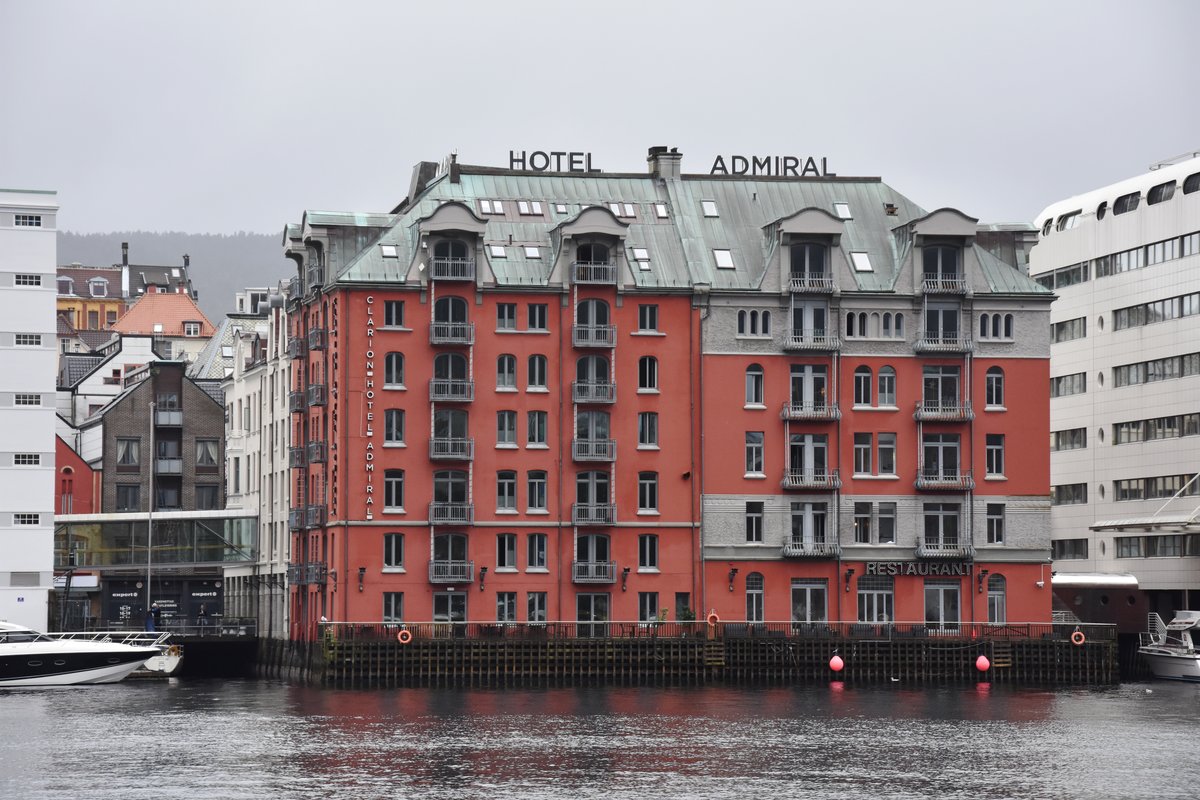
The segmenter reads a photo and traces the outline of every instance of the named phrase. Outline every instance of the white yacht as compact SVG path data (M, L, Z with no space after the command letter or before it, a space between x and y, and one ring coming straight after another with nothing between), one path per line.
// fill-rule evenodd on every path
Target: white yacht
M124 643L111 638L56 638L19 625L0 621L0 688L11 687L54 686L119 682L149 659L162 654L161 643L157 641Z
M1141 645L1138 651L1145 659L1156 677L1175 680L1200 681L1200 611L1178 611L1170 623L1164 625L1161 618L1154 612L1149 614L1148 631L1141 634Z

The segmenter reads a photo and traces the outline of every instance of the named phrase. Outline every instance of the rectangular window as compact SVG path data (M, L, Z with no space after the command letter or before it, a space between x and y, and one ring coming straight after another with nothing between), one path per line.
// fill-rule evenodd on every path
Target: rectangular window
M658 364L657 359L651 356L644 356L639 359L639 382L638 387L639 391L658 391Z
M1051 505L1087 504L1087 483L1077 483L1079 484L1060 485L1051 487Z
M42 343L42 336L39 334L25 334L19 333L15 335L15 345L19 347L40 347Z
M703 216L708 217L718 217L719 215L717 206L715 201L709 200L701 200Z
M184 336L189 337L199 337L201 330L201 324L198 322L183 322Z
M658 331L658 304L640 304L638 320L639 322L639 331Z
M134 438L119 438L116 440L117 450L117 458L116 463L119 470L124 467L129 468L137 468L140 464L140 439Z
M517 622L517 592L497 592L497 605L496 618L497 622Z
M502 533L497 535L497 549L496 566L497 570L515 570L517 567L516 554L516 535L512 533Z
M1004 476L1004 434L986 434L986 475L991 476Z
M38 287L42 286L41 275L35 274L15 274L15 286Z
M666 204L662 203L655 203L654 205L656 218L663 219L668 218L668 209Z
M499 200L479 200L481 214L504 214L503 202Z
M204 485L198 484L195 488L195 502L197 510L214 510L220 508L219 486L215 485Z
M527 535L527 567L531 569L542 570L547 568L547 535L543 533L533 533Z
M1052 342L1057 343L1069 341L1086 337L1086 317L1081 317L1052 324Z
M42 406L42 399L40 394L32 393L16 393L14 397L14 405L19 406Z
M516 471L502 471L497 474L497 502L496 506L498 511L516 511Z
M871 474L872 433L855 433L853 441L854 455L854 470L855 474Z
M651 267L649 253L647 248L635 247L632 250L632 260L641 271L649 271Z
M219 439L196 439L195 444L196 449L195 464L198 470L203 471L214 471L218 468L219 443Z
M385 498L384 502L385 510L402 510L404 503L404 470L386 470L385 475Z
M746 541L752 543L762 543L763 539L763 525L764 503L760 501L752 501L746 503L745 517L745 523Z
M543 592L529 592L527 595L527 621L544 623L547 619L547 593Z
M639 569L658 569L658 534L639 534Z
M639 621L643 623L654 622L658 620L659 608L657 592L639 592L638 596L639 606Z
M853 521L855 536L855 543L860 544L871 544L871 527L872 503L855 502L854 506L854 517Z
M988 503L986 507L986 539L988 545L1004 545L1005 509L1004 504L998 504Z
M880 475L896 475L896 433L877 433L878 451L878 470Z
M528 475L527 494L527 511L543 511L547 509L547 473L543 471L530 471Z
M383 592L383 617L382 621L386 623L398 623L403 621L403 600L404 596L403 592Z
M404 567L404 533L385 533L383 539L384 552L383 557L383 568L400 569Z
M636 209L635 204L615 202L609 204L609 208L615 216L626 218L631 218L636 216Z
M1051 540L1052 560L1075 560L1088 558L1088 540L1084 538L1070 539Z
M41 462L41 457L39 453L14 453L14 466L40 466Z
M896 502L880 502L878 506L878 526L877 538L879 544L894 544L896 540Z
M658 424L658 412L639 412L638 417L638 447L654 448L658 447L659 443Z
M1086 392L1086 373L1081 372L1077 373L1051 378L1051 398L1073 395Z
M1086 448L1087 444L1086 437L1086 428L1075 428L1051 433L1051 452ZM1114 428L1114 444L1121 443L1117 436L1118 423Z
M385 327L404 327L404 301L398 300L390 300L384 302L385 314Z
M543 389L547 387L547 360L545 356L541 354L530 356L528 362L528 388L535 389Z
M542 207L540 202L536 201L522 201L518 201L518 211L520 215L542 215Z
M544 331L548 329L548 313L546 304L530 304L528 307L528 330Z
M540 259L540 249L536 246L524 246L523 248L524 254L527 259Z
M140 490L140 485L134 484L117 484L116 489L116 511L141 511Z
M657 512L658 508L658 472L639 472L638 477L638 511Z
M13 516L13 524L17 526L36 526L41 524L41 515L38 513L15 513Z
M527 445L547 445L547 437L548 413L544 411L529 411L527 414Z
M497 303L497 330L516 330L516 303Z
M764 432L752 431L745 434L745 471L747 475L763 475L764 461Z
M15 214L14 223L16 227L41 227L42 223L42 219L41 215L20 214Z
M720 269L736 269L730 249L714 249L713 252L716 267Z
M516 412L508 410L497 411L497 433L496 442L498 447L516 447Z

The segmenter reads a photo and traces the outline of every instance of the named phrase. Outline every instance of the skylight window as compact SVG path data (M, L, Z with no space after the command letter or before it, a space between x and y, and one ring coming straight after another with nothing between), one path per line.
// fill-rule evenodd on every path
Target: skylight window
M227 358L232 358L234 354L232 346L228 345L221 346L221 353L222 357Z
M870 261L868 252L853 252L850 254L854 269L858 272L873 272L873 267Z
M650 258L647 248L632 247L633 259L640 270L648 271L650 268Z
M702 209L704 217L719 217L719 213L715 201L707 200L702 200Z
M852 219L853 217L848 203L844 202L834 202L834 209L837 216L842 219Z
M492 258L506 258L506 248L502 245L489 245L489 253Z
M732 256L731 251L727 249L714 249L713 252L717 268L724 269L734 269L735 267Z
M556 203L555 206L556 213L561 214L567 214L567 205L562 203Z
M479 200L481 214L503 214L504 212L502 200Z
M535 259L540 259L540 249L536 246L524 246L524 253L526 258Z
M636 209L633 204L625 203L610 203L609 207L613 214L619 217L631 218L636 216Z
M540 202L536 201L518 201L518 210L521 215L542 215L542 207Z
M396 245L383 244L385 245L381 245L381 253L383 258L397 258L398 256Z
M660 219L664 219L668 218L668 211L666 203L655 203L654 205L656 217Z

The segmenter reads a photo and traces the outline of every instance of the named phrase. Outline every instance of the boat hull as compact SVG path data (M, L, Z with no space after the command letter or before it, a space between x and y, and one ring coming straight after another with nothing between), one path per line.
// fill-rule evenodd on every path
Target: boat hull
M1151 647L1144 647L1139 649L1139 653L1146 661L1155 677L1165 679L1200 682L1200 654L1182 652L1176 653L1163 648Z
M19 653L0 654L0 687L39 687L114 683L122 680L152 657L158 655L157 648L130 648L126 651Z

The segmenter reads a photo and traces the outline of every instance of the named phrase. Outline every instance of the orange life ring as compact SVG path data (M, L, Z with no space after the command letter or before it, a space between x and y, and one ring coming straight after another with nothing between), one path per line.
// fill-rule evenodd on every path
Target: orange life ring
M412 638L411 632L407 630L401 630L397 635L397 639L399 643L405 645L411 642Z
M1077 646L1082 646L1086 642L1086 638L1083 632L1076 630L1071 635L1071 642Z
M714 609L707 617L707 621L710 626L715 626L719 622L719 618Z

